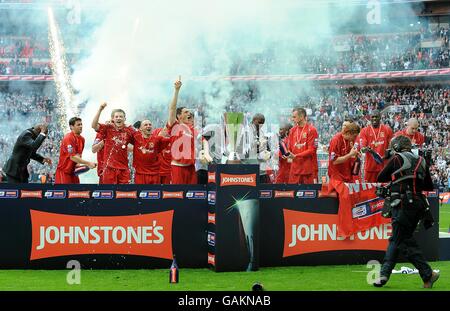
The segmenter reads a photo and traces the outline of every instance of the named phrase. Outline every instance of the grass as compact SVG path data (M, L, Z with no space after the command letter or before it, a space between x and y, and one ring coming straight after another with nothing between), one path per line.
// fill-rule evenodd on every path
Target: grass
M442 232L449 232L450 224L450 204L442 204L440 208L440 213L439 218L440 216L439 225L439 231Z
M290 267L262 268L256 272L238 272L218 273L205 269L180 269L180 282L176 284L168 284L168 269L146 270L81 270L81 285L69 285L66 281L68 270L0 270L0 290L5 291L17 290L34 291L191 291L249 291L255 282L261 282L267 291L291 291L310 290L319 291L323 290L332 291L366 291L381 290L385 291L394 290L422 290L422 282L418 274L393 274L388 284L382 289L376 288L368 284L366 280L369 269L364 265L341 265L339 266L320 266L308 267L304 266ZM435 285L433 290L450 290L450 261L431 262L433 269L441 269L441 277ZM408 263L397 264L396 270L403 266L413 267Z
M81 270L81 285L69 285L66 280L69 270L0 270L0 291L15 291L19 290L32 291L193 291L249 291L255 282L261 282L268 291L291 291L310 290L319 291L323 290L332 291L361 291L422 290L422 281L418 275L393 274L387 285L381 289L368 285L366 279L369 269L364 265L341 265L339 266L309 266L262 268L256 272L240 272L216 273L206 269L180 269L180 282L176 284L168 284L168 269L142 270ZM435 285L435 290L450 290L450 261L431 262L433 269L441 269L441 277ZM450 225L450 204L443 204L440 209L440 232L448 232ZM403 266L413 267L408 263L397 264L396 270Z

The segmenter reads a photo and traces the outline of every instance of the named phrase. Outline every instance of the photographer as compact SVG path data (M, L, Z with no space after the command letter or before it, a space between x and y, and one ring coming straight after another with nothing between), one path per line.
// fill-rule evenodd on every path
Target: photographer
M378 190L376 194L386 197L384 210L387 204L392 206L391 212L392 224L392 233L381 270L380 277L374 284L377 288L386 284L397 261L399 251L403 250L408 260L417 268L424 283L424 288L431 288L433 284L439 277L439 273L434 273L426 261L419 248L413 236L413 234L420 220L424 218L424 224L427 228L432 226L432 220L430 220L429 205L427 199L422 193L423 190L433 190L429 169L423 157L416 155L411 152L412 145L410 139L405 136L398 136L391 140L390 146L394 152L386 166L379 174L377 180L379 182L390 182L389 186L380 188L379 190L385 190L383 195Z

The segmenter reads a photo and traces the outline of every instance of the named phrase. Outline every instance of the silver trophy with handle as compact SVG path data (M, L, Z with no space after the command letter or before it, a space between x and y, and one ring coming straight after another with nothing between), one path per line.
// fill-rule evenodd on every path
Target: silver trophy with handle
M222 119L225 132L224 148L224 153L228 154L226 164L241 164L242 155L245 154L247 145L245 132L246 126L246 121L244 113L238 112L225 112Z

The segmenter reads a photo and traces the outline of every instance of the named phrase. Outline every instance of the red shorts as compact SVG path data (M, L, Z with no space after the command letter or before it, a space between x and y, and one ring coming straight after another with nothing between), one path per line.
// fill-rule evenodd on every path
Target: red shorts
M172 184L197 184L197 175L195 171L195 167L194 165L186 166L181 166L171 165L172 175Z
M136 173L135 176L135 184L159 184L160 180L159 175L155 175L143 174Z
M79 184L80 182L79 177L72 174L69 174L64 172L57 169L55 173L55 184Z
M364 174L364 178L365 182L370 183L376 183L379 172L369 172L365 171Z
M129 184L130 182L130 173L129 169L117 169L106 167L103 172L103 176L101 180L102 184Z
M172 181L171 175L165 175L161 176L161 175L159 176L160 180L160 184L171 184L171 179Z
M280 170L277 175L275 183L277 184L288 183L289 179L289 170Z
M313 174L307 175L292 175L292 173L289 177L289 184L313 184L314 182L314 176Z

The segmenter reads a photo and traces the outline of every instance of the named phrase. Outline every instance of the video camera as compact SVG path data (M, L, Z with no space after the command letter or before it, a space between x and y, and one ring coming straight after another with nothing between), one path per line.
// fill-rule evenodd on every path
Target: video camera
M377 186L376 191L376 195L381 198L384 198L384 202L383 207L381 211L381 216L385 218L391 218L392 216L392 209L398 206L401 202L401 200L399 196L393 196L391 192L391 184L390 184L386 186Z
M416 145L412 147L418 149L418 155L424 158L428 167L432 165L433 163L432 153L432 149L430 148L418 148L420 147Z
M390 187L386 186L377 186L376 190L376 194L378 197L385 198L389 196L390 196Z

